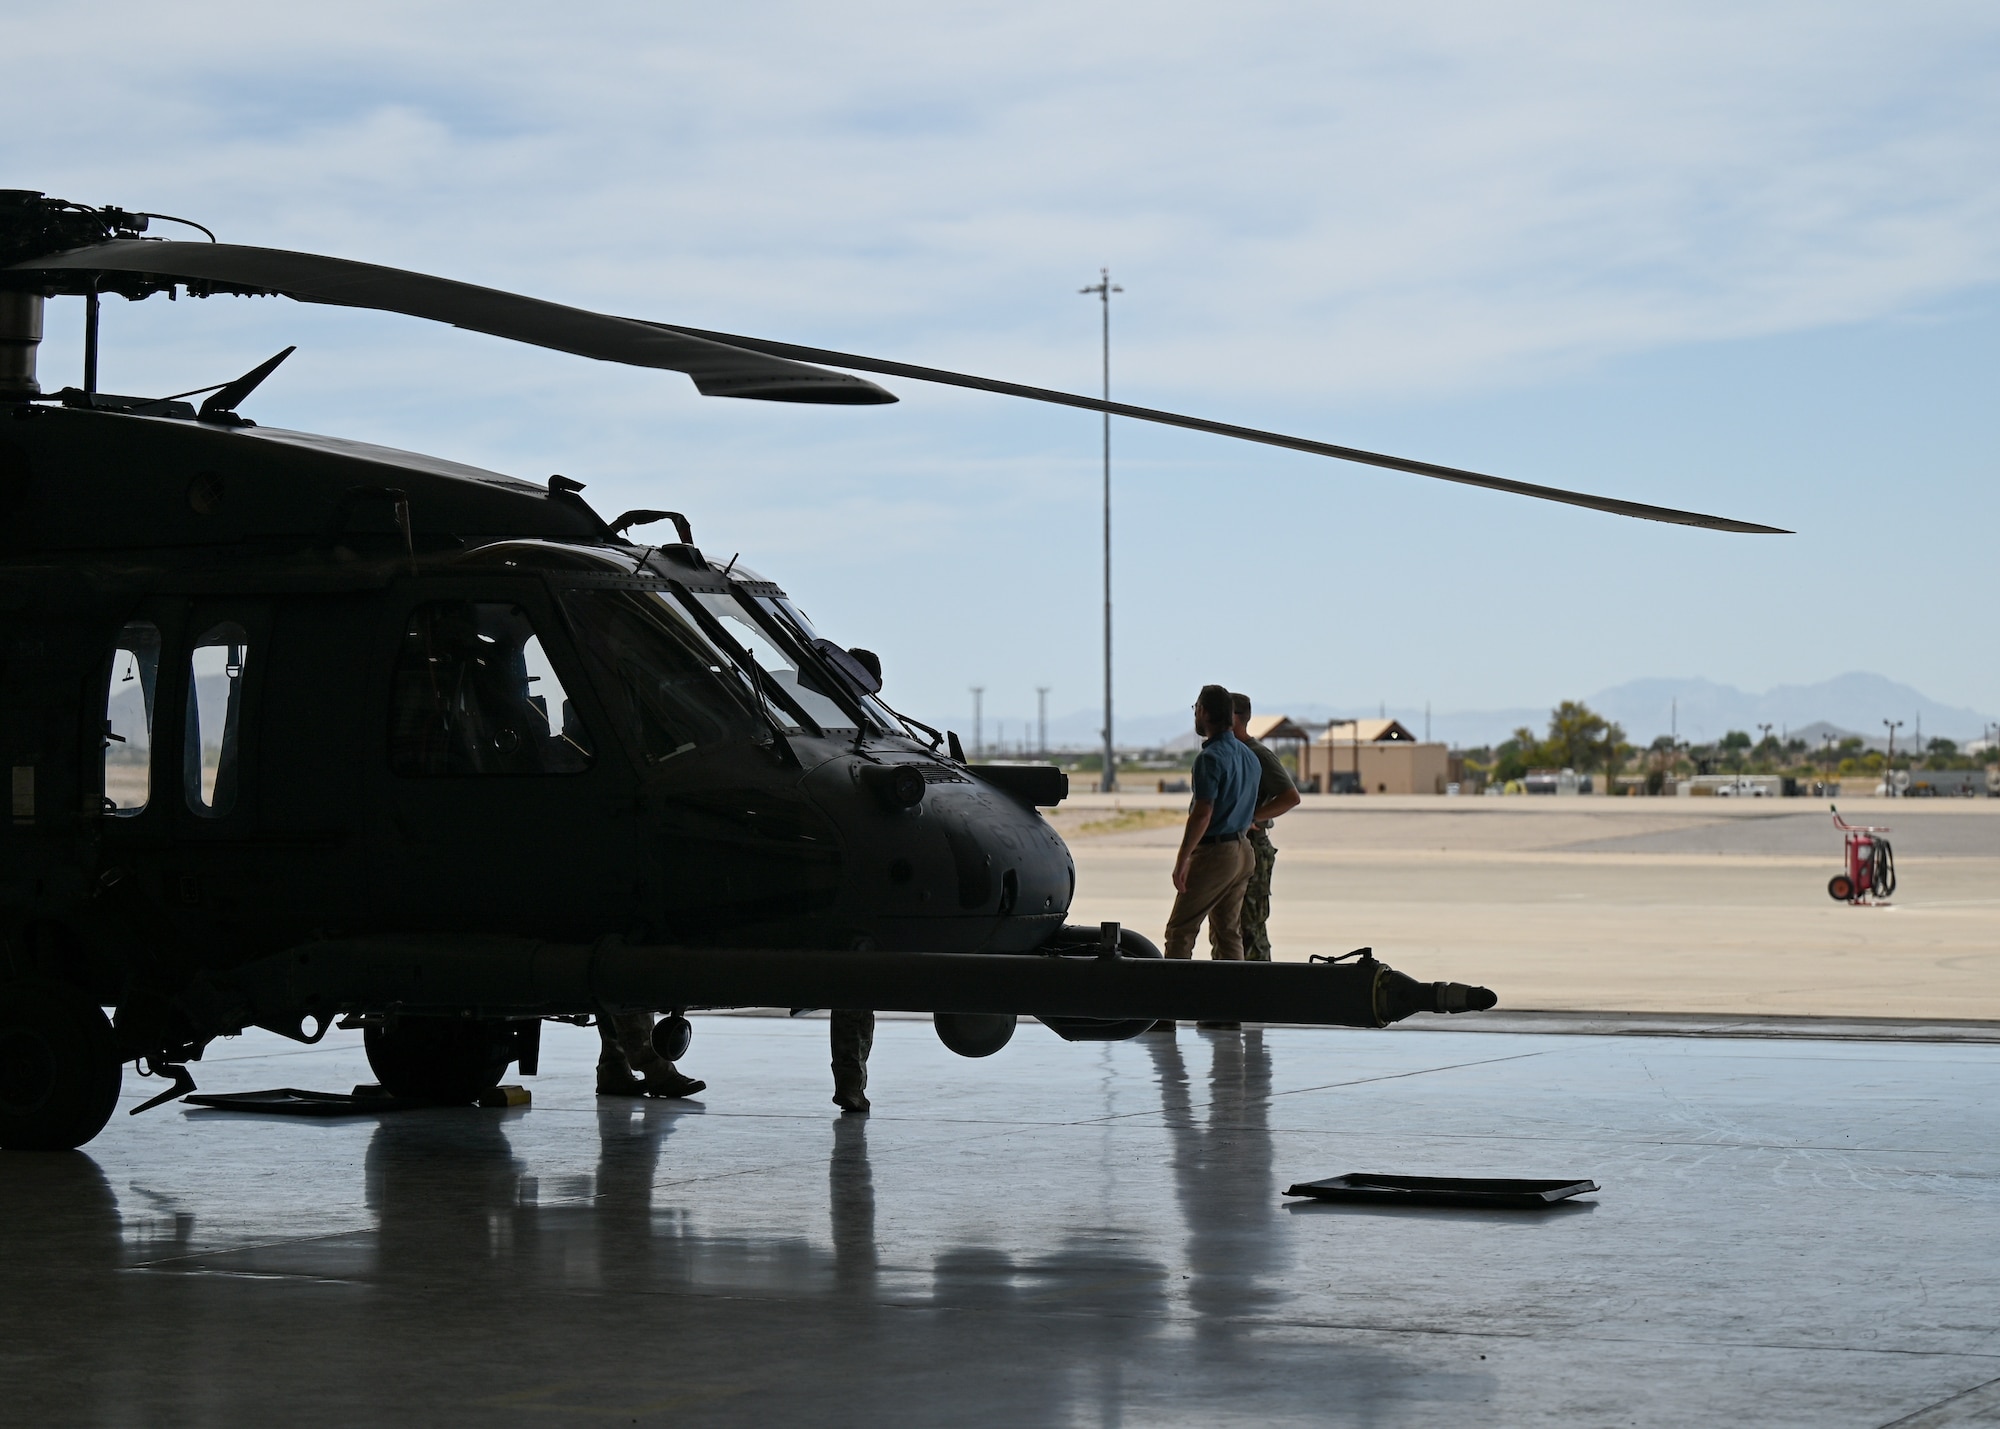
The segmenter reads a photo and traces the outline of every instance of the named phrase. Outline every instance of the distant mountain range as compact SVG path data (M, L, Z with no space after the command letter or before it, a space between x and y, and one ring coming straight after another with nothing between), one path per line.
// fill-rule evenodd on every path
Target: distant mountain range
M1962 742L1981 737L1992 720L1977 710L1941 704L1912 687L1873 673L1853 672L1810 685L1783 685L1758 694L1699 678L1651 678L1627 682L1583 696L1587 705L1621 725L1632 742L1642 745L1670 731L1694 743L1710 742L1735 729L1760 737L1759 725L1769 723L1774 734L1799 734L1816 745L1822 732L1853 733L1879 748L1885 741L1884 719L1903 721L1895 736L1899 748L1909 746L1921 728L1924 739L1942 736ZM1429 737L1459 747L1486 745L1508 738L1520 725L1543 731L1554 700L1545 706L1430 713ZM1189 715L1180 713L1120 716L1117 731L1120 747L1158 747L1181 742L1189 733ZM1380 707L1333 707L1322 702L1274 700L1260 704L1260 712L1285 713L1303 724L1382 713ZM1097 742L1101 716L1095 710L1075 712L1050 721L1050 743L1059 748L1089 748ZM1423 708L1390 707L1385 711L1423 738L1426 718ZM1013 746L1026 732L1017 719L1003 731L1008 744Z

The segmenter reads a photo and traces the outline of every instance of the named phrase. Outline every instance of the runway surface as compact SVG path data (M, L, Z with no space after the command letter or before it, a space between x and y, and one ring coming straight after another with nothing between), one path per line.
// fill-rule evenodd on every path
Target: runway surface
M1825 885L1841 868L1842 846L1824 801L1589 798L1405 798L1313 796L1279 822L1272 933L1280 959L1339 953L1364 945L1412 976L1490 985L1506 1008L2000 1020L2000 799L1840 801L1851 821L1889 825L1901 884L1889 908L1857 908L1832 901ZM1066 802L1056 817L1078 860L1074 921L1120 920L1158 939L1171 905L1170 867L1186 796L1079 796ZM1155 826L1118 829L1113 805Z
M884 1020L874 1063L875 1116L840 1118L827 1102L824 1022L701 1016L685 1069L711 1082L699 1103L609 1102L591 1094L592 1033L553 1027L526 1111L426 1110L319 1123L168 1108L115 1122L84 1154L0 1154L0 1365L10 1423L75 1425L1476 1425L1934 1425L1992 1422L2000 1388L2000 1046L1613 1035L1574 1033L1256 1030L1071 1046L1031 1023L994 1059L955 1059L920 1020ZM1342 1209L1286 1202L1288 1183L1347 1171L1594 1177L1602 1193L1548 1214ZM218 1044L196 1069L206 1090L345 1089L367 1075L352 1033L307 1050L261 1033ZM156 1085L127 1079L128 1106Z

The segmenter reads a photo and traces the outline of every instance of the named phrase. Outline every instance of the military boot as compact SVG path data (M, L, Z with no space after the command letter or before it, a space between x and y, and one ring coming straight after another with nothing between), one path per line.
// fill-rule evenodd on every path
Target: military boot
M622 1060L616 1062L599 1061L596 1074L596 1093L600 1096L621 1096L638 1097L646 1095L643 1083L629 1069Z
M665 1064L661 1067L648 1071L641 1085L641 1095L663 1099L677 1099L690 1097L706 1089L705 1081L691 1078L679 1073L671 1064Z

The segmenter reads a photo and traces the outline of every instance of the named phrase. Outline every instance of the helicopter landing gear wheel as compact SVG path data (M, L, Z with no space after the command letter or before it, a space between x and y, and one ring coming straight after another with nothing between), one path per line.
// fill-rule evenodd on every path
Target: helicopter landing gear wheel
M498 1084L514 1054L513 1040L506 1021L404 1016L387 1027L368 1027L363 1034L367 1058L384 1091L397 1098L448 1105L467 1105Z
M1847 902L1854 901L1855 891L1853 880L1844 874L1834 876L1829 880L1828 891L1831 897L1837 901Z
M47 981L19 981L0 986L0 1147L12 1150L71 1150L91 1140L106 1125L118 1099L123 1072L111 1023L87 994L66 984Z

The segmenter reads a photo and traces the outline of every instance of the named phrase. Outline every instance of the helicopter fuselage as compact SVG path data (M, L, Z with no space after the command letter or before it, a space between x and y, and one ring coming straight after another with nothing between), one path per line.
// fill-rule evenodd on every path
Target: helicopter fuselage
M1123 1040L1166 1018L1212 1016L1364 1026L1494 1005L1486 990L1414 981L1361 951L1331 966L1170 962L1133 929L1065 926L1076 878L1068 849L1040 813L1068 792L1058 768L968 763L956 741L883 704L878 661L820 636L782 589L738 564L709 561L677 514L635 511L606 524L561 476L542 487L415 454L197 415L184 405L72 393L62 403L0 402L0 750L10 773L11 815L0 832L0 1146L75 1147L104 1126L129 1060L173 1082L139 1111L193 1089L186 1067L210 1041L254 1025L313 1043L335 1024L366 1029L371 1065L397 1095L452 1102L536 1063L540 1019L732 1006L931 1011L943 1042L964 1056L990 1056L1026 1013L1070 1040ZM624 529L672 519L677 541L640 546Z
M746 569L707 560L677 513L635 510L606 523L561 475L541 486L450 462L329 437L257 428L236 411L295 348L209 389L201 405L98 392L95 337L101 296L257 294L397 312L592 358L683 373L706 395L845 407L897 400L851 369L888 372L1185 427L1653 519L1750 531L1767 527L1534 486L1283 435L958 374L619 317L321 254L144 238L154 215L0 189L0 742L12 804L0 841L0 1149L79 1146L113 1113L125 1061L174 1083L138 1111L193 1089L185 1065L213 1039L255 1024L310 1043L340 1023L365 1028L371 1066L396 1096L459 1103L536 1062L540 1019L724 1006L930 1011L948 1048L991 1056L1029 1014L1070 1040L1119 1040L1182 1016L1363 1026L1494 1006L1489 990L1409 979L1360 950L1324 966L1171 962L1133 929L1065 926L1076 883L1069 851L1039 813L1068 792L1058 768L969 764L957 742L883 704L880 661L820 636L783 590ZM44 395L35 371L47 299L84 298L84 386ZM625 533L669 519L678 540L644 546Z
M1075 887L1069 852L1031 804L922 738L813 650L817 637L780 588L737 565L725 570L686 541L646 547L620 539L558 478L548 489L445 462L324 437L187 420L23 405L0 428L0 621L7 628L4 733L14 792L0 908L15 958L84 957L106 1003L138 972L167 984L316 939L399 933L477 933L692 944L1026 952L1060 928Z

